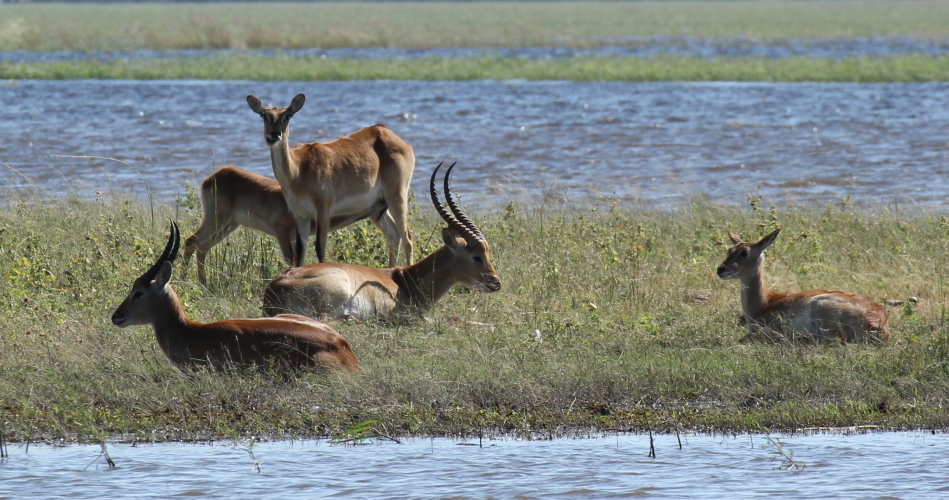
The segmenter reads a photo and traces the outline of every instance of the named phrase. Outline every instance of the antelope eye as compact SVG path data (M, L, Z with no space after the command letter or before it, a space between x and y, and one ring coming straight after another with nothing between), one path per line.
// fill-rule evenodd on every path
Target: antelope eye
M137 291L132 295L131 300L139 300L144 294L144 292L142 291Z
M481 256L476 255L472 257L475 262L480 265L481 264L483 264L483 260Z
M749 253L747 249L743 249L739 251L738 255L741 257L747 257Z

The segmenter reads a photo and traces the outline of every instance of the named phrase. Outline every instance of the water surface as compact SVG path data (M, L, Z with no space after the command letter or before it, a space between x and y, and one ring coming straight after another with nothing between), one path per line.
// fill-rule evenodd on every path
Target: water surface
M141 445L109 444L106 449L117 467L109 469L98 446L30 446L28 454L23 445L10 447L10 459L0 462L0 499L103 498L321 498L470 499L501 498L773 498L796 499L829 498L937 498L949 496L945 473L949 464L949 438L927 432L850 435L801 435L780 437L683 435L681 450L675 435L655 436L655 458L648 457L649 436L633 436L545 441L485 440L480 448L477 440L417 439L400 444L389 443L360 446L332 446L323 442L225 443L210 445L176 444ZM799 468L784 460L791 457Z
M721 203L743 203L748 193L757 193L770 200L823 204L849 197L875 204L939 205L948 191L949 83L848 84L844 83L604 83L497 81L447 82L358 81L352 82L91 81L20 81L1 86L0 155L0 182L7 187L0 196L12 198L25 193L70 194L91 198L98 191L169 201L225 163L273 176L261 121L247 106L245 96L252 93L273 105L286 105L297 92L307 93L306 106L292 119L291 142L324 141L381 121L414 146L418 162L412 187L424 196L428 174L439 161L460 161L456 186L470 204L500 204L514 198L569 198L602 195L633 203L677 204L699 195ZM73 156L106 157L117 161Z

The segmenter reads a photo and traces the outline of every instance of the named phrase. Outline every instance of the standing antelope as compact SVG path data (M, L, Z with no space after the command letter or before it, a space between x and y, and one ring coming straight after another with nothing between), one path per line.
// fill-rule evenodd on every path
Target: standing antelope
M722 280L737 279L741 281L741 298L743 313L749 333L743 340L786 340L812 342L832 341L851 342L884 342L889 339L888 312L884 307L866 296L841 291L815 290L787 294L771 291L764 282L763 253L775 240L781 230L777 229L756 243L746 243L729 231L728 236L734 242L724 262L718 267L717 274Z
M435 186L438 165L432 175L430 183L431 198L436 210L449 226L442 229L443 246L421 261L409 266L380 269L340 263L313 264L288 270L270 282L264 293L264 309L266 314L273 315L283 312L293 312L324 318L352 317L362 319L414 310L420 312L427 310L457 283L487 293L498 291L502 284L490 260L488 244L480 230L460 210L451 196L449 177L454 164L449 167L444 177L444 191L450 214L439 201Z
M359 364L347 341L337 331L322 323L299 315L281 315L274 318L228 320L210 323L191 322L187 319L179 299L169 284L173 262L177 256L180 240L177 224L172 220L170 236L162 255L146 272L134 281L129 294L112 315L112 323L121 328L136 325L152 325L159 345L171 362L182 370L203 366L222 368L229 366L252 367L272 363L290 368L309 366L346 369L351 372L358 372Z
M297 220L297 231L305 245L312 225L316 225L316 251L319 262L324 262L327 239L334 219L354 221L370 217L389 240L389 266L396 266L401 242L408 265L413 262L413 247L407 222L408 192L415 161L413 149L384 125L375 125L325 143L303 144L291 149L289 145L289 120L303 107L305 94L297 94L288 108L264 108L259 99L251 95L247 97L248 106L264 119L264 138L270 148L274 174L281 186L289 208ZM304 264L305 250L304 244L295 257L293 266Z
M224 166L202 181L200 194L204 216L201 226L185 242L183 259L185 267L196 250L198 281L202 284L206 284L205 259L210 249L222 241L240 225L263 232L276 238L282 254L288 264L293 262L293 243L296 238L296 220L289 211L279 183L263 176L232 166Z
M276 238L281 252L288 265L294 262L294 244L296 240L297 224L296 218L291 214L279 183L269 178L232 166L223 166L203 181L200 194L204 216L202 223L196 232L185 240L183 260L186 267L192 254L196 253L198 280L201 284L206 284L205 260L208 252L240 226L243 226L263 232ZM330 223L330 232L355 222L353 218L333 217ZM310 230L316 230L314 222Z

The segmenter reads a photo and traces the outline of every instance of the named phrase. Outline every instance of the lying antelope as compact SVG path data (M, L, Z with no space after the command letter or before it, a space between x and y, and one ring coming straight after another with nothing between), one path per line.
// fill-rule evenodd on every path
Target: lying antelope
M346 369L351 372L358 372L359 364L347 341L337 331L322 323L299 315L281 315L273 318L228 320L210 323L198 323L187 320L179 299L169 284L173 262L177 256L180 240L177 224L172 220L169 239L161 256L145 273L135 280L129 294L112 315L112 323L121 328L136 325L152 325L160 347L172 363L183 370L204 366L219 368L230 366L247 367L261 366L271 363L290 368L309 366Z
M303 107L305 94L297 94L288 108L264 108L259 99L253 95L246 97L250 108L264 119L264 138L270 148L273 171L282 188L288 205L297 222L297 230L303 242L307 241L311 228L315 224L316 241L315 248L319 262L324 262L328 234L332 229L334 220L356 221L369 217L389 240L389 266L396 266L401 243L408 265L413 262L413 247L407 222L408 192L415 161L413 148L383 125L375 125L325 143L301 144L292 149L289 145L289 120ZM305 244L294 257L293 266L304 264Z
M865 296L841 291L815 290L787 294L771 291L764 282L763 253L775 240L781 230L777 229L756 243L746 243L729 231L728 235L734 243L722 265L718 267L717 274L722 280L737 279L741 281L741 298L743 313L749 333L743 340L784 340L814 342L830 341L853 342L884 342L889 339L888 312L882 305Z
M487 293L498 291L502 284L490 260L488 244L480 230L459 209L452 197L449 185L449 178L454 165L449 166L444 179L444 193L450 214L439 201L435 185L439 165L432 174L430 185L431 198L436 210L449 226L442 230L443 246L421 261L409 266L384 269L337 263L316 264L289 269L269 283L264 294L264 310L269 316L289 311L321 318L348 318L365 319L410 311L425 312L457 283Z

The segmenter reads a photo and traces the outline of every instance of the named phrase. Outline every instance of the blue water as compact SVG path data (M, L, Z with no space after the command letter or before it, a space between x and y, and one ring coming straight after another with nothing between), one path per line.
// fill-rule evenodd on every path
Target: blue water
M244 97L253 93L269 105L286 105L297 92L307 93L306 105L292 120L290 143L324 141L382 121L415 148L417 160L412 186L423 200L429 171L441 161L460 162L452 181L468 205L502 205L511 200L543 201L603 197L623 203L680 204L699 196L724 204L743 204L750 193L762 196L766 202L822 205L847 199L872 205L941 206L949 189L949 83L833 84L807 83L679 83L475 81L467 82L358 81L350 82L131 81L22 81L0 86L0 186L0 200L39 195L93 198L100 192L169 202L225 163L273 176L260 118L248 108Z
M545 441L485 440L480 448L478 439L413 439L401 444L386 442L356 446L332 446L325 442L295 441L252 444L248 441L208 444L107 444L106 451L116 466L110 469L99 445L65 446L31 445L28 454L23 445L9 447L10 458L0 462L0 499L103 498L391 498L395 499L576 498L760 498L806 499L821 498L949 498L949 437L922 431L843 435L824 434L766 437L758 435L718 436L683 434L681 450L676 435L655 435L655 458L649 458L649 437L643 435Z

